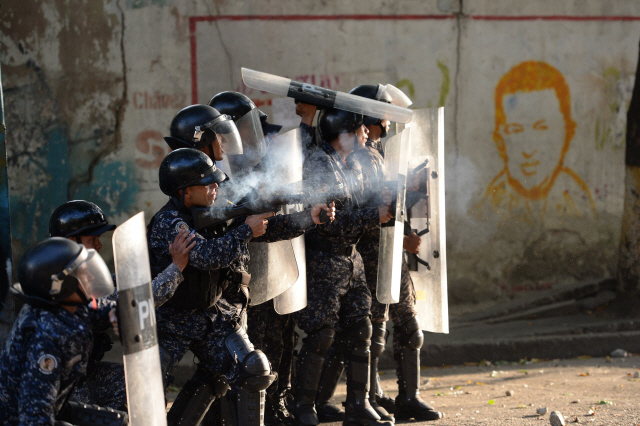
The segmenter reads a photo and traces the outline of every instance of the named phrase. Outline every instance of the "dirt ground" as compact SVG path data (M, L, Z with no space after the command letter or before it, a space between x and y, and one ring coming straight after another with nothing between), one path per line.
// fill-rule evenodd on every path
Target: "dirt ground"
M581 357L577 359L519 363L503 365L473 365L437 368L423 368L421 372L421 394L424 399L445 415L444 419L423 424L447 426L461 425L502 425L506 426L537 425L549 425L551 411L558 411L564 416L566 424L611 425L640 425L640 379L633 376L637 372L640 377L640 355L626 358L597 358ZM384 371L381 375L383 390L394 397L397 393L394 371ZM344 400L346 390L343 378L336 395L335 402ZM547 408L546 414L540 415L535 412L539 408ZM509 390L514 396L506 396Z

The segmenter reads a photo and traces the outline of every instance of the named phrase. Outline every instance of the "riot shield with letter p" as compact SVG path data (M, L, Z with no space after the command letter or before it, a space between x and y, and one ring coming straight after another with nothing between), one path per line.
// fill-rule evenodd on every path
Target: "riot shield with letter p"
M411 129L406 127L388 140L385 149L385 185L393 194L392 212L394 216L389 222L381 225L378 265L378 279L376 291L379 303L390 304L399 302L403 250L404 230L404 224L406 212L405 205L405 199L407 168Z
M118 302L119 322L124 358L124 364L130 425L141 425L166 426L165 402L156 327L154 301L152 292L144 213L141 212L118 227L113 233L113 249L119 298Z
M447 290L445 199L444 128L444 108L429 108L431 109L414 110L413 119L411 123L411 136L407 198L408 215L411 228L422 238L418 255L407 253L410 272L417 298L416 308L423 329L432 332L449 333Z
M304 264L304 236L300 236L292 240L287 240L270 243L250 243L251 261L249 265L249 271L252 275L251 282L251 305L254 306L275 298L274 305L279 313L283 314L293 312L306 306L306 275L303 270L300 274L300 266ZM263 182L267 185L263 191L266 197L270 197L272 189L286 185L293 185L302 181L302 165L303 161L301 133L299 128L285 133L272 140L260 166L260 172L263 177ZM288 206L284 208L287 214L299 210L302 206ZM283 297L278 297L286 293Z

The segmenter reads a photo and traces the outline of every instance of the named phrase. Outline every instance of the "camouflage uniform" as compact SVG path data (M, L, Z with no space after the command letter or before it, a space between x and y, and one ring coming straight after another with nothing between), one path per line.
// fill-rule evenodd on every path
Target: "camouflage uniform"
M78 380L86 374L87 364L92 347L91 315L87 307L79 306L74 314L61 307L42 309L25 304L18 315L0 358L0 423L7 425L52 425Z
M94 348L88 362L87 374L79 383L74 390L71 399L86 404L94 404L105 407L126 411L126 396L124 372L124 367L122 363L101 362L104 353L111 349L113 343L105 331L111 327L110 323L98 325L94 324ZM173 294L184 278L179 268L173 262L152 281L152 289L156 308L165 303ZM115 307L118 296L116 290L113 295L101 299L96 303L108 311Z
M377 364L386 344L386 321L389 317L380 315L376 318L376 314L382 312L381 304L374 300L372 307L374 328L371 349L371 381L370 398L377 412L382 416L387 413L385 409L396 410L396 403L401 404L396 414L399 419L405 419L413 417L417 420L428 420L440 418L440 414L419 398L419 393L415 385L415 375L419 376L419 348L422 344L422 336L415 308L416 296L406 261L403 256L402 262L400 294L399 303L389 305L388 311L394 324L394 345L393 349L400 394L394 403L388 396L384 395L379 385L379 377L377 371ZM364 172L365 189L370 203L379 203L379 195L384 181L384 158L379 142L368 140L364 149L358 150L353 154L361 164ZM375 294L377 281L380 232L370 234L360 242L358 247L367 257L365 268L370 289Z
M345 247L355 245L363 234L371 228L377 228L379 224L379 213L377 208L358 209L357 193L361 191L361 182L351 174L346 165L328 142L323 141L321 147L315 150L305 162L303 176L306 188L319 197L324 193L335 195L336 203L336 216L335 221L308 231L305 236L307 268L308 306L296 314L299 327L307 333L327 327L337 330L347 327L370 315L371 294L366 284L362 259L357 250L353 250L351 255L335 253L331 247ZM327 244L330 250L319 250L315 248Z
M348 410L354 413L355 407L370 409L364 396L368 387L369 350L371 326L370 318L371 294L366 282L362 259L355 246L364 233L379 226L379 212L377 208L360 208L360 198L364 193L361 169L356 161L344 162L328 142L322 141L319 147L312 149L303 166L303 176L306 189L320 197L324 195L336 202L336 214L335 221L307 232L305 236L308 307L296 313L297 325L308 334L300 351L297 369L295 415L299 424L315 424L317 418L314 406L316 397L319 393L317 386L325 359L333 341L334 350L345 354L347 373Z
M363 196L365 205L372 207L382 204L382 201L380 197L381 185L384 181L384 160L382 156L374 146L374 142L368 139L364 148L355 150L349 157L353 157L361 165L363 177ZM376 294L380 232L380 227L370 229L358 242L357 248L363 258L366 280L372 295L372 304L371 308L372 322L377 323L388 321L389 305L378 302Z
M407 322L409 320L417 315L417 312L415 308L416 300L416 294L407 263L403 256L401 276L401 283L399 301L400 302L389 305L389 315L394 325L394 337L396 327ZM394 354L398 354L401 348L400 339L394 338L393 346ZM395 368L399 369L398 363Z
M188 348L196 355L202 367L208 370L226 374L230 384L236 383L239 375L239 366L233 357L225 347L225 340L240 322L248 301L248 289L244 285L230 283L214 306L188 310L166 304L156 310L157 329L160 346L171 352L173 356L173 362L169 368L172 372ZM199 233L195 234L196 245L189 254L190 265L200 270L220 270L233 273L246 273L250 258L247 244L250 240L256 242L269 242L295 238L314 225L310 215L308 211L289 215L280 215L269 218L266 235L252 239L252 229L241 221L236 220L224 225L215 232L218 236L207 239ZM160 259L170 257L168 245L182 228L190 230L191 224L187 222L189 218L188 212L178 213L177 202L173 199L173 206L161 211L154 217L149 235L149 242L152 255Z

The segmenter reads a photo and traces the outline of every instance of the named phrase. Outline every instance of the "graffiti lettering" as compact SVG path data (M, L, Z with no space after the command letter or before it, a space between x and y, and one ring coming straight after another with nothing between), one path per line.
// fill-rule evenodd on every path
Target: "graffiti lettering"
M157 91L152 94L145 91L140 92L135 92L133 96L133 104L135 109L172 109L177 110L187 106L187 94L163 94Z
M162 134L155 130L146 130L139 133L136 139L136 147L139 153L144 154L143 158L136 158L136 164L141 167L147 169L155 169L159 168L162 161L169 149L164 142Z

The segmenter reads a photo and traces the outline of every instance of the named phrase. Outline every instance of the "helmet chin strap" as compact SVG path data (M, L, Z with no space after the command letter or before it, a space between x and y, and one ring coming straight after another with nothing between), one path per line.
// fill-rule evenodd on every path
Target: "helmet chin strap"
M383 138L387 136L387 131L385 127L382 124L381 120L379 120L374 124L379 126L381 130L380 138Z
M87 298L87 297L81 289L79 285L75 292L80 298L82 302L67 301L69 300L62 301L58 304L68 306L85 306L89 304L93 299L91 298Z

